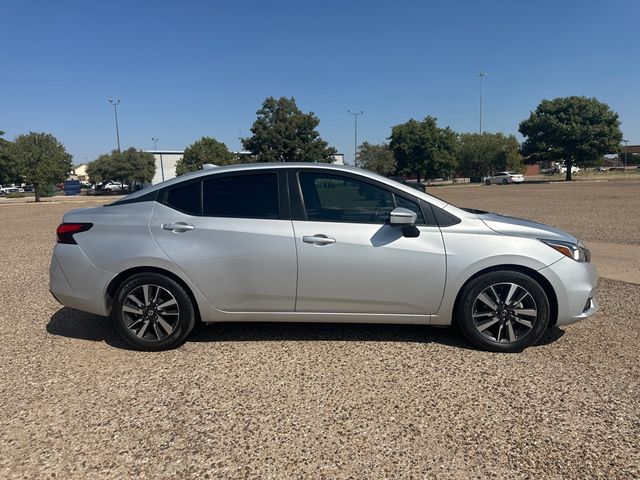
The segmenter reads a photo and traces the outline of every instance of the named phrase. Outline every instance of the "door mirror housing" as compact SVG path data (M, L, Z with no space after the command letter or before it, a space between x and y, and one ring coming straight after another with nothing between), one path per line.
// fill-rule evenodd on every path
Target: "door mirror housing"
M409 209L398 207L390 212L390 225L395 227L414 226L417 220L417 214Z

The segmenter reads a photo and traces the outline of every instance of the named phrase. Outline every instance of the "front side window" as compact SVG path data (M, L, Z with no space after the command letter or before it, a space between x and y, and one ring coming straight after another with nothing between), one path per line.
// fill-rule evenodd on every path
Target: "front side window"
M416 222L418 224L424 224L425 222L421 207L415 202L404 198L397 195L393 195L396 201L396 206L408 209L416 213L417 217Z
M418 204L397 196L385 189L369 183L337 175L318 173L306 173L300 172L299 178L307 219L311 221L323 221L353 223L366 223L383 224L389 221L390 212L397 206L411 209L418 214L418 223L424 223L422 213Z
M278 189L278 176L274 173L257 173L255 174L248 174L213 177L203 182L203 214L207 216L267 219L280 219L280 211Z

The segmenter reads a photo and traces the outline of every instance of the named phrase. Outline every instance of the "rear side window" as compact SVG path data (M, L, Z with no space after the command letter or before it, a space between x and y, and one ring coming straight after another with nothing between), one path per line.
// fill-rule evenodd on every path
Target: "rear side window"
M174 188L168 191L165 198L165 204L170 207L191 215L201 215L201 182L195 182Z
M280 210L278 190L278 179L276 173L259 173L257 174L249 174L214 177L203 182L203 213L207 216L267 219L280 219Z

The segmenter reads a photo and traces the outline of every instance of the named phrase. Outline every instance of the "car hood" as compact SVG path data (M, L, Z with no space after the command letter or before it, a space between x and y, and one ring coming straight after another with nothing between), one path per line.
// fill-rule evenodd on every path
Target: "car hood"
M544 224L524 219L476 210L466 209L466 210L476 214L490 229L498 233L508 235L514 235L540 239L553 239L578 244L578 239L564 231Z

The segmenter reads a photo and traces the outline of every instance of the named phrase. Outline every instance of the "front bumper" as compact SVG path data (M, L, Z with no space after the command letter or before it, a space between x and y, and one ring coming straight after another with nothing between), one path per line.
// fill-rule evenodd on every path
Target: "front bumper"
M584 319L596 313L599 309L599 305L595 299L598 277L597 270L594 264L585 262L577 262L566 257L538 272L547 278L556 292L558 307L557 326L567 325Z

